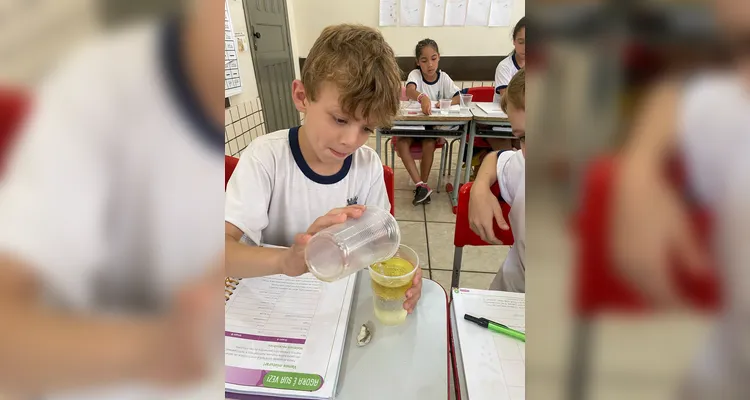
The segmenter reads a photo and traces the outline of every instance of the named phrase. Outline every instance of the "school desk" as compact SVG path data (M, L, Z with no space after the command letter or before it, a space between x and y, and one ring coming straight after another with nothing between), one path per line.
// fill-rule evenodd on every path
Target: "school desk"
M347 333L346 341L339 379L336 400L382 400L387 399L436 400L453 398L449 386L449 371L448 364L451 360L449 341L448 296L440 285L430 279L423 279L422 296L413 314L401 325L393 327L382 326L374 315L371 285L367 270L359 271ZM362 324L372 320L376 328L371 342L363 347L358 347L356 339ZM226 393L228 399L245 400L271 400L267 397L248 396Z
M507 116L498 116L490 115L478 105L481 104L493 104L491 103L472 103L471 112L473 116L472 122L469 129L469 136L468 143L473 144L476 137L487 138L514 138ZM466 159L471 160L473 156L473 146L468 146ZM471 168L466 168L464 181L468 183L471 173ZM502 130L494 130L495 127L500 127Z
M402 107L398 115L395 119L395 125L416 126L459 126L458 130L382 130L378 129L376 132L376 153L381 157L381 138L384 136L396 136L430 138L455 138L460 139L459 159L462 159L469 128L473 117L470 111L452 111L448 114L440 114L439 109L433 108L433 115L424 115L423 113ZM457 206L457 192L460 182L462 166L462 162L457 162L451 199L453 206Z

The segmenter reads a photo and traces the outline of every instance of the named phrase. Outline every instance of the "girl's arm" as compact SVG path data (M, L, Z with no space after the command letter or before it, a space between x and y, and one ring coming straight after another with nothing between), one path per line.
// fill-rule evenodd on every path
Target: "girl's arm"
M418 91L416 85L412 83L413 84L407 84L406 89L406 94L409 99L412 100L416 101L421 93ZM426 95L423 97L427 97Z

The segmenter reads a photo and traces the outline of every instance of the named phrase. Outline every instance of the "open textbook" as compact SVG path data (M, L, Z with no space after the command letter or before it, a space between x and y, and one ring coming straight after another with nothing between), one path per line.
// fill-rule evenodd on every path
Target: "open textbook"
M458 337L459 346L463 366L468 400L525 400L525 342L494 332L464 319L464 314L488 319L507 326L518 331L525 331L525 294L461 288L453 290L452 304L457 330L454 334Z
M335 396L346 333L356 279L356 273L348 278L329 283L320 281L308 273L297 278L280 275L238 280L225 305L225 389L229 398L249 398L245 395L284 397L292 399L331 399Z

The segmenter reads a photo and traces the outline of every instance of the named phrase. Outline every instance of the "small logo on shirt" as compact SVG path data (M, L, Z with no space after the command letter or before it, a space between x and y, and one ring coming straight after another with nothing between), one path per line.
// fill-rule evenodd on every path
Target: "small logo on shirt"
M354 197L347 199L347 206L355 205L358 204L358 196L354 196Z

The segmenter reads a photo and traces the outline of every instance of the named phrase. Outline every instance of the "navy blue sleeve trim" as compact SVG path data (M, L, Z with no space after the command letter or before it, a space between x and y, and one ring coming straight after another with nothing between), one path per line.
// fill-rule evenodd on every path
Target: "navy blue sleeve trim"
M452 97L455 97L461 94L461 91L460 90L456 92L455 93Z
M413 85L417 86L417 83L413 82L409 81L411 82L407 82L406 85L407 88L410 84Z
M501 85L497 87L496 86L495 92L499 94L500 90L505 89L509 86L507 85Z

